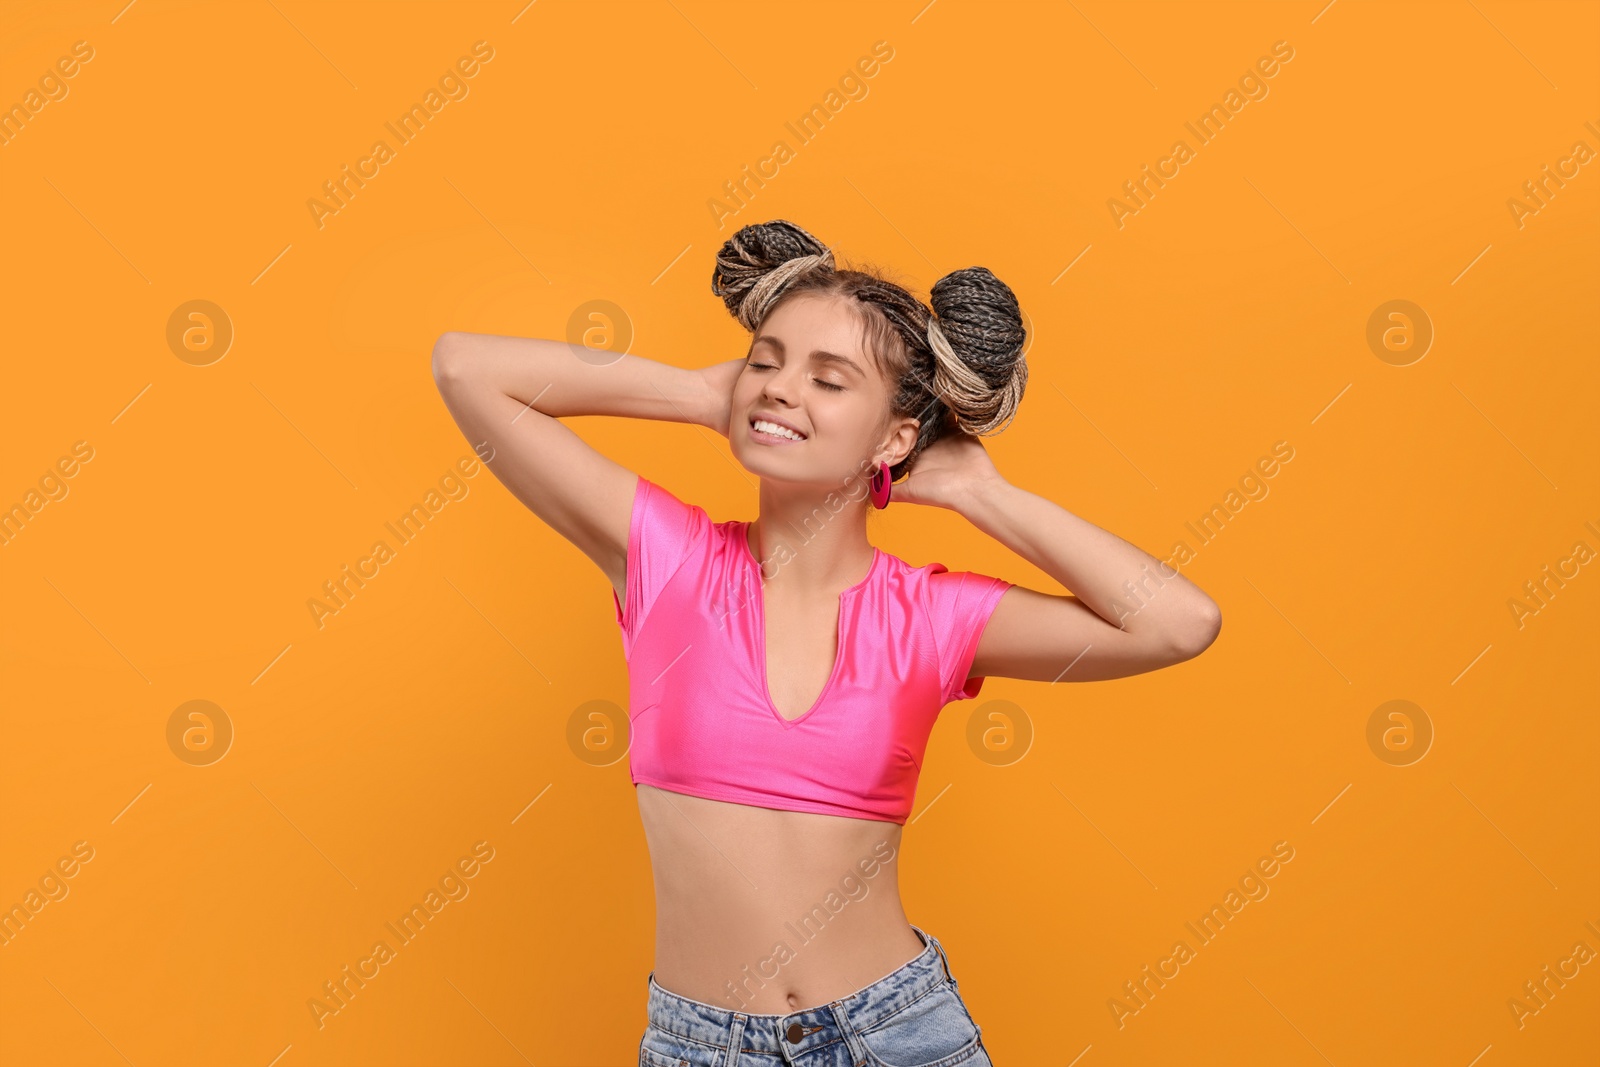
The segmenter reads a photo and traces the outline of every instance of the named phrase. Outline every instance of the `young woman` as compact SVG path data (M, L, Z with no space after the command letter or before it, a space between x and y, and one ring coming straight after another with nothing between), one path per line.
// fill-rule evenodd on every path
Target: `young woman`
M711 288L754 337L746 357L689 370L627 354L605 364L563 342L446 332L433 349L433 370L446 406L472 443L493 449L489 468L532 511L591 558L610 581L629 672L630 768L654 870L658 927L639 1062L646 1067L862 1067L983 1067L991 1062L938 940L909 922L900 902L895 860L932 724L945 703L977 696L986 676L1083 682L1149 672L1200 654L1219 632L1220 610L1200 589L1140 549L1004 479L977 439L1010 423L1026 383L1023 322L1012 290L981 266L958 270L934 284L929 308L893 282L836 266L828 249L796 225L775 221L741 228L720 250ZM759 480L759 517L722 521L597 453L559 419L571 415L624 416L700 424L726 436L734 459ZM1058 595L931 563L916 568L868 543L866 517L890 500L953 510L1058 581L1073 595Z

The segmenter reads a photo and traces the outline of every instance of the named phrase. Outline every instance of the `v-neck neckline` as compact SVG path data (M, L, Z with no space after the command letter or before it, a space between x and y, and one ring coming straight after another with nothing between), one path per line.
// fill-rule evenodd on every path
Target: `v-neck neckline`
M748 535L751 521L743 521L740 527L738 539L741 547L741 554L754 570L757 635L756 645L762 698L772 716L786 729L795 726L809 718L822 704L832 689L843 664L848 636L844 633L845 599L864 587L874 575L883 552L873 545L873 558L863 579L839 593L836 623L836 649L833 666L829 676L810 708L794 719L785 718L775 705L770 693L767 670L767 646L764 578L760 562L750 548Z

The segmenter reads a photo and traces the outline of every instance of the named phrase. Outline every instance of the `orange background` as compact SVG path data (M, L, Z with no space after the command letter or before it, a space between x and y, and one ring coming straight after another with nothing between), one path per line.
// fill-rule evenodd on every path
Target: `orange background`
M1594 417L1600 163L1590 162L1520 227L1507 203L1580 142L1600 151L1600 8L1591 3L978 4L954 0L788 7L702 3L220 4L109 0L0 9L0 104L18 101L81 39L95 54L0 152L7 334L0 506L18 504L79 440L94 454L0 551L4 611L0 906L19 902L78 840L94 853L0 953L0 1060L7 1064L624 1064L636 1058L652 952L653 884L624 760L592 767L567 742L573 712L592 700L626 706L626 674L607 581L482 470L321 629L306 604L471 451L434 390L429 349L446 329L561 338L574 308L598 299L622 309L636 353L693 368L741 355L748 336L708 291L714 253L738 225L782 217L923 289L958 267L984 264L1014 288L1031 323L1030 386L1015 424L987 444L1008 478L1165 559L1180 538L1196 550L1184 571L1223 606L1222 637L1199 659L1143 677L1076 686L997 679L939 720L900 859L908 915L942 939L998 1064L1591 1064L1600 1059L1600 963L1592 960L1520 1028L1507 1003L1582 943L1600 953L1595 639L1600 578L1592 559L1520 626L1508 603L1581 543L1600 552ZM755 486L713 433L682 425L579 418L570 424L616 460L725 518L753 517ZM1061 587L950 512L902 507L873 520L884 550L1059 592ZM480 840L495 853L425 931L319 1030L307 1005ZM1281 840L1295 851L1269 888L1121 1027L1108 1005ZM494 57L320 229L306 205L482 39ZM1396 367L1367 345L1368 318L1395 298L1420 306L1436 333L1423 359ZM191 699L217 704L236 733L224 759L194 767L168 746L168 721ZM1422 760L1397 767L1368 745L1368 720L1391 699L1417 704L1435 734ZM180 360L166 338L173 310L199 298L218 305L235 333L222 359ZM1294 55L1207 145L1185 130L1281 39ZM1295 454L1204 548L1186 531L1282 440ZM881 40L894 53L808 145L786 130ZM968 725L1011 701L1035 733L1025 757L997 767L968 746ZM1183 138L1196 155L1120 229L1106 203ZM793 158L722 224L707 204L782 138Z

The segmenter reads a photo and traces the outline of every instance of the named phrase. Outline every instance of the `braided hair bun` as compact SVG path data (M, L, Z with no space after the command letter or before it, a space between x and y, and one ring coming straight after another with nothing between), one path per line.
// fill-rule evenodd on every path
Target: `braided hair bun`
M723 299L731 314L752 332L756 331L790 282L809 271L835 268L831 252L809 233L789 222L776 220L766 223L746 226L729 238L718 253L712 283L713 292Z
M1027 365L1023 355L1026 333L1014 291L987 269L976 265L949 273L932 286L931 301L936 320L929 332L935 359L935 388L964 431L979 436L997 433L1008 425L1019 406L1027 380Z

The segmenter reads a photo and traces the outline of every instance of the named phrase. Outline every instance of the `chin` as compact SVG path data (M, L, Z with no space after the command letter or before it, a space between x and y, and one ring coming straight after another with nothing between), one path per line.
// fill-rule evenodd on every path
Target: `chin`
M730 449L734 459L745 470L754 475L776 481L805 481L805 467L759 446L738 443L732 445Z

